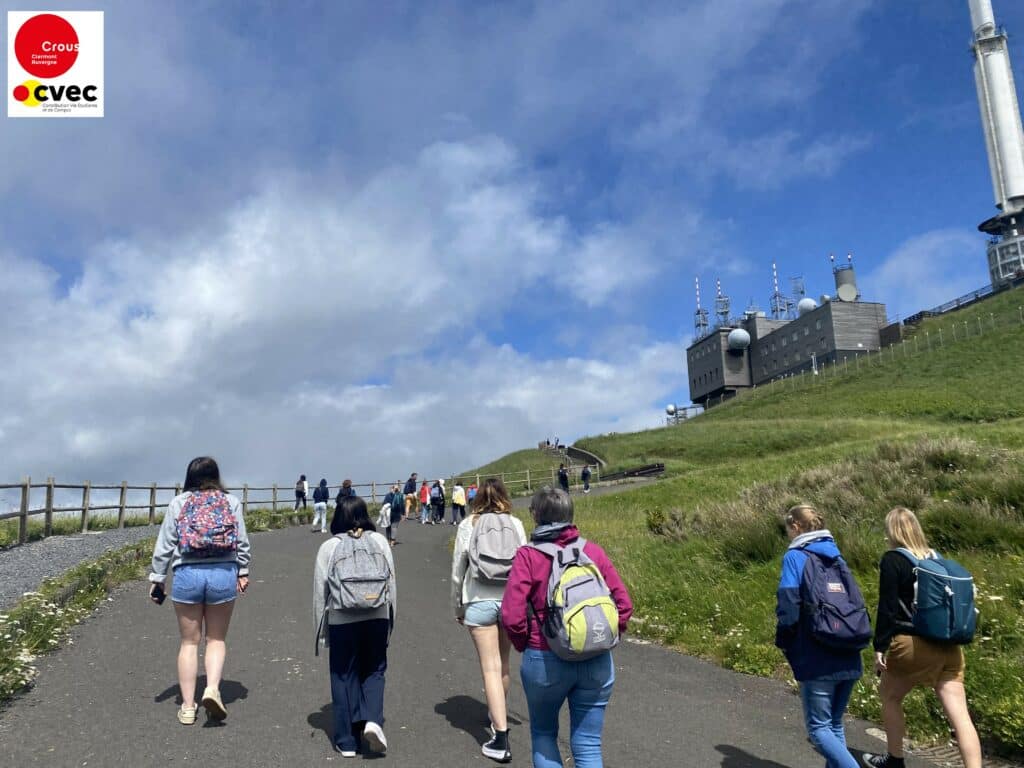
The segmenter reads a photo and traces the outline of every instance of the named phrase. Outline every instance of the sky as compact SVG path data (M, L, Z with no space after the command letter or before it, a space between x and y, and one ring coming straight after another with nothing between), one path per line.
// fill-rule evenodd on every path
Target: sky
M179 482L192 456L214 455L229 483L293 482L298 474L361 482L457 472L542 440L658 426L667 402L688 403L684 351L692 336L695 276L709 298L718 278L735 306L768 305L773 260L784 284L801 275L811 296L832 291L828 254L853 252L863 298L883 302L895 320L986 284L985 241L975 226L995 213L968 49L971 35L967 0L671 0L667 2L176 2L68 2L60 10L105 10L106 117L99 119L3 119L0 137L0 482L52 475L63 481ZM1008 28L1017 79L1024 78L1024 4L995 0L997 19ZM2 10L51 10L52 6L23 2Z

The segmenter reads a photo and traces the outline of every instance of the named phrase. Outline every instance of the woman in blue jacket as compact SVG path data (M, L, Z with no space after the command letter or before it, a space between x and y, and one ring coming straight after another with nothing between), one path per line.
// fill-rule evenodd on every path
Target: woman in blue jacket
M826 768L857 768L857 763L846 747L843 717L855 683L863 675L859 650L839 650L825 645L813 636L804 606L809 597L802 586L805 567L810 557L819 557L830 563L842 557L831 534L825 527L823 517L810 505L799 505L790 509L785 516L786 531L791 543L783 558L781 578L777 594L777 616L776 645L782 649L799 684L806 727L811 741L826 760Z

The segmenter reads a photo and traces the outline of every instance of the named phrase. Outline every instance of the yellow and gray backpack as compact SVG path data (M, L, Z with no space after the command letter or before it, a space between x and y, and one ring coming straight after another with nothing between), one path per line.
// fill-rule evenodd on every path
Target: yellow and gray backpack
M619 642L619 614L610 591L598 567L584 552L585 540L580 538L564 547L548 542L532 542L528 545L542 552L553 560L547 591L545 615L541 624L541 630L551 650L561 658L572 661L584 661L613 649Z

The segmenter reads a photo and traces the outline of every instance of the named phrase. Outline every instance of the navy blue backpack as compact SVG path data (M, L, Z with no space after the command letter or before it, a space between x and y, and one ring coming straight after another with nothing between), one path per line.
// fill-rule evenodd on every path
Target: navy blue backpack
M806 621L812 637L824 646L838 650L860 650L868 646L872 637L870 620L861 591L847 565L842 557L830 558L805 548L808 557L802 574L801 595L803 602L802 620Z
M897 548L898 552L913 563L915 576L915 597L912 606L901 605L910 617L915 633L922 637L946 643L965 644L972 642L976 629L975 585L971 574L955 561L943 558L933 552L928 558L920 559L906 548Z

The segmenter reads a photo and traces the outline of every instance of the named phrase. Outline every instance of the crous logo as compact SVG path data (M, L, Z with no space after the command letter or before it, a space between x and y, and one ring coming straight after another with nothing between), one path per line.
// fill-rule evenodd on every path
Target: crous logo
M19 64L29 75L45 79L56 78L66 73L77 61L79 50L79 41L77 32L67 20L55 14L39 14L28 19L18 30L14 43L15 54Z

